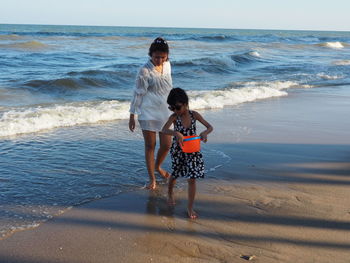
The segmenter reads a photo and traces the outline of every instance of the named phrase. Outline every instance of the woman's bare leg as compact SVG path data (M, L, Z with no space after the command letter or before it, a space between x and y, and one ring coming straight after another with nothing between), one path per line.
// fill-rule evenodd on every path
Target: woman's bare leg
M198 216L194 210L193 211L193 207L196 191L196 179L188 179L188 215L190 219L196 219Z
M160 132L159 135L160 145L159 149L157 153L157 159L156 157L155 167L156 171L158 171L161 176L165 178L167 178L171 175L169 173L161 168L161 165L164 161L167 156L168 153L171 146L171 136Z
M154 153L156 144L156 132L144 130L142 130L143 135L145 144L145 158L150 182L148 186L146 187L149 189L155 189L156 187L156 181L154 173L155 167Z

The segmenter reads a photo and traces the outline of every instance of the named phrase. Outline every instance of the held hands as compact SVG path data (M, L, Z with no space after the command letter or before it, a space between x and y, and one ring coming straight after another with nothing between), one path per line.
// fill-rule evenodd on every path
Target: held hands
M201 132L203 133L200 133L201 140L205 143L207 142L207 133L205 132Z
M129 120L129 128L131 132L133 132L135 128L135 124L136 126L135 121L134 115L131 114Z

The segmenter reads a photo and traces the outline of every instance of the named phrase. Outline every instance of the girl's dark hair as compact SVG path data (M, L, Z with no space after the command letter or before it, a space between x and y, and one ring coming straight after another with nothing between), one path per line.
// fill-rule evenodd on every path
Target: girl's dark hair
M151 57L153 53L157 51L164 52L168 54L169 54L169 47L166 40L160 37L157 37L152 43L149 49L149 51L148 55Z
M189 100L188 96L184 90L180 88L173 88L170 92L167 99L167 103L170 105L174 105L177 103L188 104Z

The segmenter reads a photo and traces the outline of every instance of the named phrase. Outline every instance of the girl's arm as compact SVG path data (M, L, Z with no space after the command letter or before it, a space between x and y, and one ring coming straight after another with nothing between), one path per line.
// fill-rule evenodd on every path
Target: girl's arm
M195 119L202 123L207 129L204 131L200 133L201 140L204 142L207 142L207 135L213 131L213 129L212 125L205 120L199 113L194 111L194 115Z
M170 127L174 122L175 124L176 118L176 114L172 114L169 118L167 122L165 124L162 129L162 133L176 137L178 142L182 147L183 145L183 136L180 132L170 129Z

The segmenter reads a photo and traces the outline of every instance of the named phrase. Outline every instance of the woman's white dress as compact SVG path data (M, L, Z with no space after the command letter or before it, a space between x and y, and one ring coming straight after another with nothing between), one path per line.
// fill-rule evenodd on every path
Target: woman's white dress
M167 99L169 93L172 88L171 67L169 60L163 63L163 72L161 73L156 70L152 62L149 60L140 70L136 79L136 85L130 107L130 113L137 115L142 130L156 131L157 132L161 131L171 112L168 110Z

